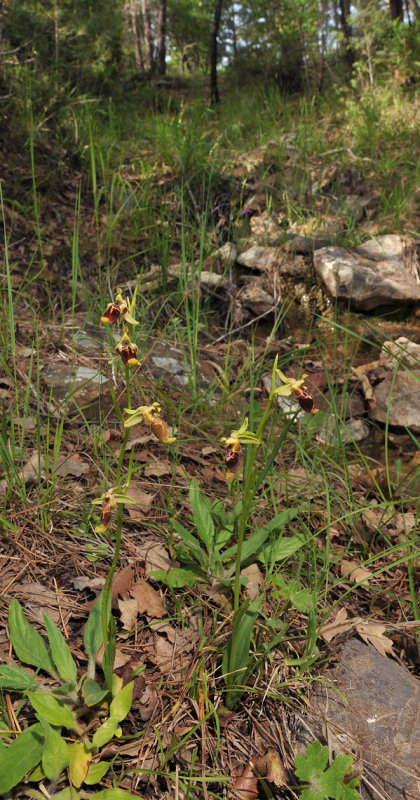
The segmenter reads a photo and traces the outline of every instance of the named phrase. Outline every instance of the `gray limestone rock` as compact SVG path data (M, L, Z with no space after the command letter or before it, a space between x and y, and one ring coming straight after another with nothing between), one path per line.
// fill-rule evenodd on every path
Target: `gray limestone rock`
M398 305L420 301L420 284L410 265L407 264L403 254L399 257L401 243L393 242L393 246L382 252L389 254L378 260L377 240L373 240L374 244L366 243L363 256L360 251L354 253L342 247L324 247L314 253L314 268L333 297L350 302L354 309L366 311L371 310L382 305Z
M382 379L374 387L374 397L376 406L372 413L373 419L384 424L388 419L388 424L392 426L407 427L415 433L420 433L420 371L410 372L400 368L395 378L393 371L384 369L379 375Z
M386 798L390 800L420 800L420 681L392 659L379 654L373 646L365 644L355 638L345 642L341 649L336 666L325 673L323 683L319 683L316 693L311 699L311 707L315 714L316 725L322 725L333 755L342 752L352 753L363 769L361 792L362 798ZM321 731L316 730L316 735L322 735Z

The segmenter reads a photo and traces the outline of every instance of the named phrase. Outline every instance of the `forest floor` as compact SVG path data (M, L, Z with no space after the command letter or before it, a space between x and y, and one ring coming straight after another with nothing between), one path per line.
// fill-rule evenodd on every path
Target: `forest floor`
M253 316L217 291L200 291L192 275L216 262L210 256L221 244L250 237L252 216L275 212L280 231L295 224L314 234L341 217L335 240L347 245L381 233L415 233L419 220L414 104L360 106L360 116L284 102L276 108L273 97L261 100L259 126L245 101L227 118L191 104L167 115L158 111L139 144L132 129L123 142L114 120L112 147L93 116L84 142L61 147L35 138L22 157L5 140L2 154L3 270L2 364L0 369L2 473L0 655L1 664L38 666L11 646L9 606L17 598L31 624L45 636L45 611L62 631L81 678L92 665L84 626L106 581L113 558L118 515L98 533L101 506L91 504L129 476L122 522L121 551L112 586L112 612L116 625L115 686L132 685L133 696L119 727L79 755L55 778L42 762L25 784L21 773L11 796L78 798L95 796L119 800L118 788L139 797L184 798L300 797L306 786L314 790L325 766L306 745L322 737L311 700L315 685L327 681L343 640L356 635L414 675L419 675L418 439L414 433L377 425L374 446L347 445L338 434L348 414L349 396L363 404L350 373L353 366L376 358L386 335L409 332L420 343L419 319L400 312L368 317L333 306L325 317L318 307L293 307L293 291L277 320L267 314L259 328L249 324ZM116 332L99 320L121 286L123 297L135 300L132 312L139 324L129 328L140 364L132 366L127 397L127 373L115 359ZM265 420L275 358L283 374L296 380L309 373L307 385L321 411L300 416L275 402ZM34 720L34 706L6 687L0 702L1 735L7 744ZM223 438L238 430L245 417L263 435L259 448L242 440L239 467L230 479ZM158 402L171 442L159 441L145 415L138 424L124 429L125 407L148 406ZM107 693L78 718L83 730L65 737L84 744L110 714ZM325 197L340 195L344 188L365 199L362 219L333 209ZM346 798L369 769L355 751L344 769ZM240 576L240 613L234 603L238 528L246 521ZM96 686L103 687L102 654L97 646ZM89 764L99 760L108 765L85 781ZM242 657L232 678L232 640ZM50 691L58 679L44 674L43 683ZM322 437L329 418L337 436ZM306 772L299 760L306 751L310 770ZM217 155L209 156L209 141L217 142ZM335 743L330 758L344 754ZM281 120L285 132L275 137Z

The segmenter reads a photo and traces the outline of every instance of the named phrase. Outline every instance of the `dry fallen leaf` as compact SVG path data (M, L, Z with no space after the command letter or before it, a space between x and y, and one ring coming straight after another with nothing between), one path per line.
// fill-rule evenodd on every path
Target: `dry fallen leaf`
M157 461L147 465L144 470L144 477L160 477L171 474L172 468L169 461Z
M353 625L353 621L348 619L346 608L342 607L339 610L334 620L323 627L320 632L320 636L328 643L336 636L350 629Z
M137 603L138 610L140 614L145 614L151 619L160 619L165 616L166 616L167 612L160 594L146 581L141 579L131 586L130 593L132 597Z
M341 608L333 622L323 627L319 635L328 643L336 636L351 629L355 629L360 636L367 644L371 644L381 655L385 656L388 654L394 655L392 641L384 635L386 630L386 625L376 621L364 620L358 616L348 620L346 608Z
M381 655L386 656L387 654L394 655L392 641L384 635L387 626L378 622L365 622L359 619L358 620L356 629L358 633L365 642L374 646L375 648Z
M287 776L282 762L280 759L279 754L273 749L269 748L266 753L255 762L255 768L260 776L270 782L275 784L277 786L286 786L288 782Z
M136 505L128 505L127 508L129 515L131 519L141 521L148 515L151 504L154 498L154 495L147 493L138 485L134 484L130 484L127 491L129 497L136 501Z
M164 546L159 542L146 542L137 548L136 549L136 555L138 559L144 558L145 562L145 571L147 575L156 570L162 569L167 570L171 568L173 564Z
M79 477L88 473L91 468L90 464L81 460L76 457L67 457L63 455L58 457L57 464L55 471L55 475L66 477L68 475L76 477Z
M57 601L57 595L55 591L51 590L37 582L24 582L26 583L16 584L14 588L14 593L30 611L32 618L43 624L43 618L42 613L45 612L52 618L55 623L59 623L60 617Z
M248 577L248 582L245 588L245 593L247 594L251 601L254 601L258 595L260 586L262 585L264 580L263 575L259 568L257 564L254 563L247 567L241 571L241 577Z
M238 800L238 795L245 800L255 800L258 796L258 780L254 773L253 767L250 761L246 767L242 774L233 780L233 786L234 792L229 792L229 796L232 800Z
M342 560L340 564L340 570L342 577L346 577L353 582L358 583L362 583L366 586L370 577L372 577L371 573L367 569L355 562L350 561L346 560Z
M129 565L115 574L112 585L112 594L113 602L119 596L124 599L128 599L128 594L134 579L134 574L133 570Z
M131 631L134 627L137 618L138 610L137 601L134 599L123 600L119 599L118 601L118 605L121 615L121 620L124 630Z

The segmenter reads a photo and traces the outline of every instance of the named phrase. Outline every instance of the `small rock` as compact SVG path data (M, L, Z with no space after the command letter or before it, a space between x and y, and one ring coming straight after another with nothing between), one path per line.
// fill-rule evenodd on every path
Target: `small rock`
M342 444L349 444L362 441L368 437L370 433L370 427L367 421L363 419L352 419L346 421L344 425L340 426L340 436ZM336 424L334 418L329 417L325 428L318 434L317 439L320 443L335 446L339 446L339 439L336 433Z
M237 248L235 244L227 241L224 245L222 245L216 253L212 254L216 257L219 258L223 265L224 266L232 266L236 262L237 256Z
M253 282L246 286L238 292L237 299L240 303L253 312L257 316L269 313L275 311L276 303L273 296L267 292L256 283Z
M263 245L274 245L278 244L281 237L281 231L278 224L276 224L272 217L271 217L266 210L263 214L251 217L250 222L250 228L254 238Z
M242 266L258 270L262 272L267 272L273 264L276 259L276 251L274 248L255 245L239 255L236 261Z
M286 247L293 252L305 255L311 254L316 250L331 244L331 237L325 236L306 236L298 234L292 236L287 243Z
M388 369L394 370L398 363L410 368L415 368L420 369L420 346L403 336L393 341L385 341L383 345L379 358L381 365Z
M373 419L382 423L388 422L390 426L407 427L415 433L420 433L420 371L408 372L400 368L394 380L394 372L390 370L383 370L383 378L373 389L376 407L372 413Z
M379 236L366 242L362 245L355 248L356 252L360 255L371 260L378 261L388 260L401 261L403 257L406 245L406 238L397 234L389 234L387 235Z
M99 413L99 409L108 410L112 405L112 400L108 393L102 391L102 387L108 382L108 378L104 376L96 369L84 366L75 367L74 365L57 362L53 362L42 372L42 379L47 389L52 391L52 396L55 401L64 404L69 403L68 407L72 414L78 414L80 409L88 412L91 419Z

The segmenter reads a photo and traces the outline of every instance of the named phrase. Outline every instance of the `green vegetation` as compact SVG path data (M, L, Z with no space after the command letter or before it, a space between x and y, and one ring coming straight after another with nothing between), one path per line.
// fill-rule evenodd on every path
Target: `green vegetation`
M384 653L396 653L408 669L418 672L420 611L418 606L419 518L418 436L408 428L401 445L387 418L366 446L347 437L346 420L367 415L359 365L375 360L404 317L398 310L367 317L334 303L312 278L311 254L297 256L286 248L292 232L350 247L385 233L415 234L419 224L418 75L420 44L417 2L407 12L395 1L390 11L372 1L354 6L315 3L223 5L218 38L218 104L208 78L212 69L209 45L218 3L178 0L167 6L165 74L157 13L165 4L131 3L9 1L2 10L0 71L3 117L0 358L0 518L3 610L0 616L0 794L5 797L117 800L127 797L240 798L356 798L359 776L352 771L352 756L330 752L310 735L305 756L299 755L288 730L305 729L313 681L323 681L338 636L356 631ZM254 273L237 282L236 267L219 253L224 244L240 247L253 236L269 239L296 271L287 273L270 312L249 312L241 298ZM394 367L418 379L419 364L406 365L403 347ZM146 47L149 11L154 55ZM270 228L256 234L256 220Z

